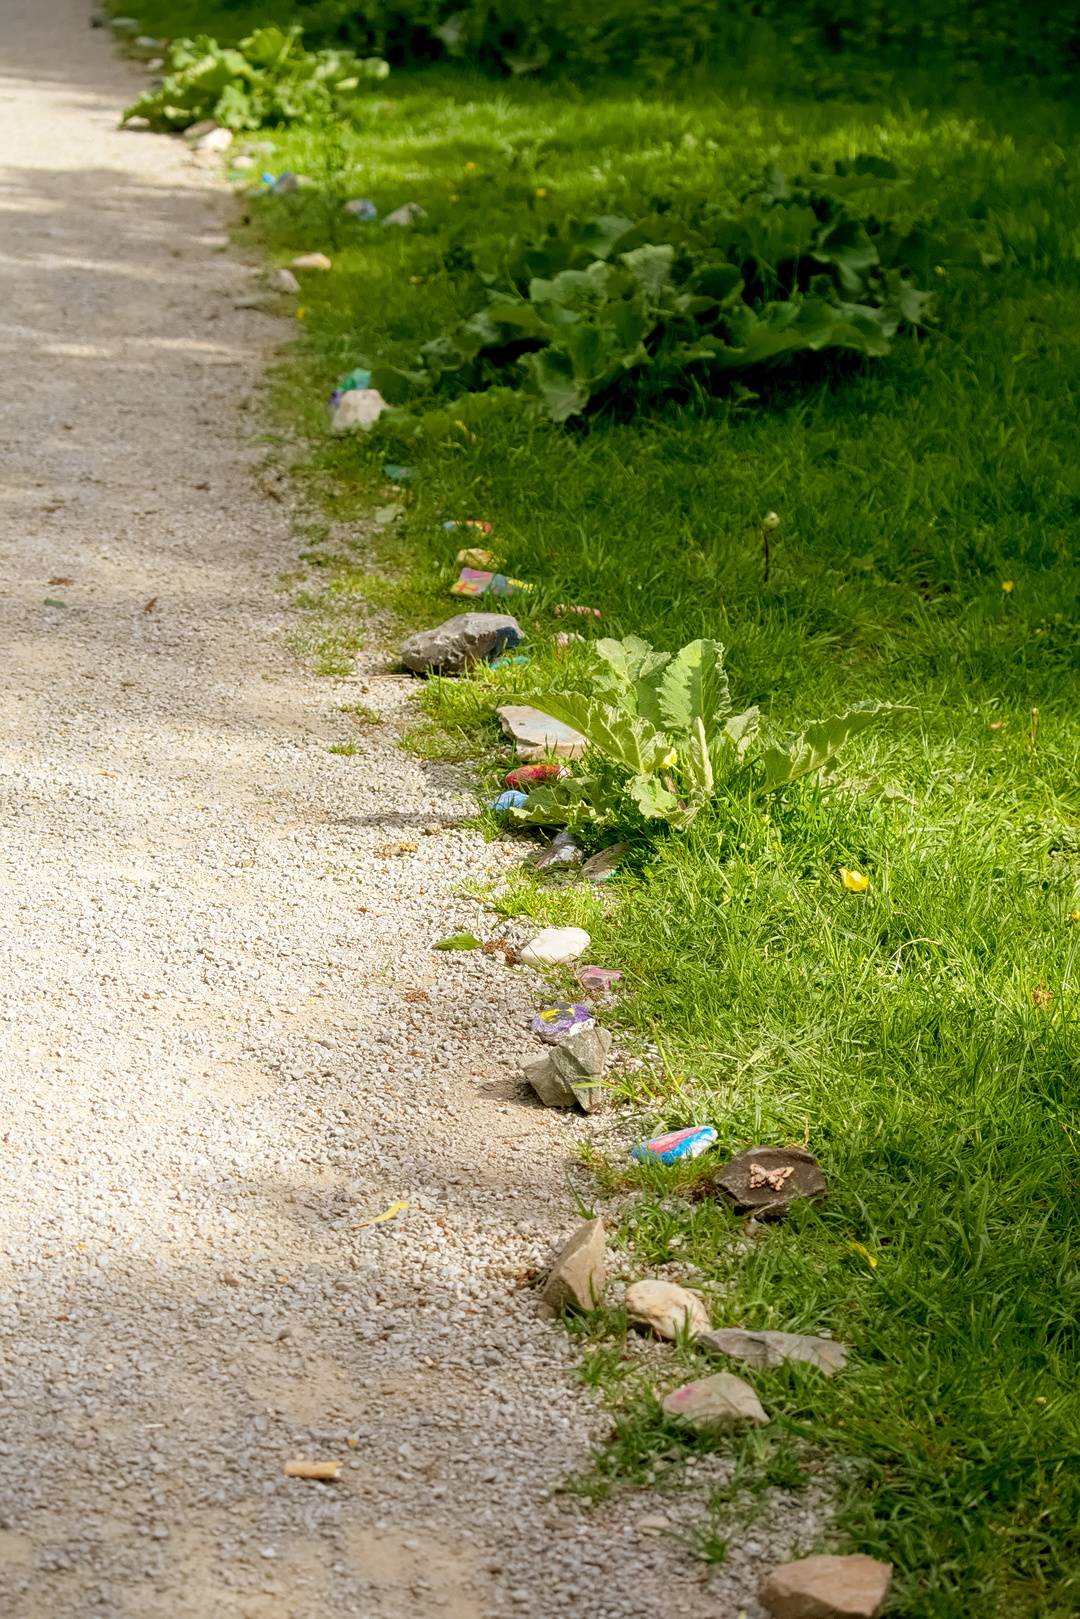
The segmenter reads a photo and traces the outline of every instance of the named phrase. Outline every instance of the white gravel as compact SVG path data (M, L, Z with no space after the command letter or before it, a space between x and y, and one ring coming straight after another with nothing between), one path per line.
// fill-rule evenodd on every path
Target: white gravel
M257 420L239 408L288 327L233 302L252 285L250 268L222 251L232 198L177 140L116 131L117 113L138 81L78 0L9 0L1 16L3 459L0 523L2 891L0 895L0 1611L24 1619L106 1613L144 1616L501 1615L756 1615L756 1572L815 1531L815 1501L778 1503L771 1527L710 1586L677 1542L637 1532L643 1512L700 1517L700 1498L637 1494L590 1511L552 1493L609 1425L571 1374L564 1333L537 1320L534 1293L516 1284L576 1222L565 1187L571 1144L597 1126L534 1106L515 1080L539 981L486 955L432 955L441 933L489 925L455 885L518 856L453 827L463 808L451 771L411 760L376 726L353 759L325 751L352 733L335 705L356 695L392 715L411 700L401 682L317 680L288 656L289 608L277 580L296 558L285 505L257 493ZM340 1458L339 1484L284 1479L285 1460ZM417 854L384 858L376 850L399 837L417 841ZM400 1200L410 1207L390 1222L359 1225Z

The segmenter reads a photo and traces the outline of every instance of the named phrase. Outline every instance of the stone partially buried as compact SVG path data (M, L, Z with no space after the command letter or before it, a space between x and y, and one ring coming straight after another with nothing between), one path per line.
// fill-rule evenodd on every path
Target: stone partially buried
M698 1340L699 1347L740 1360L758 1369L775 1368L791 1360L815 1365L829 1377L845 1368L847 1356L847 1346L834 1340L816 1336L773 1331L750 1331L739 1328L715 1330L701 1335Z
M542 761L550 757L576 759L582 758L588 742L581 733L529 706L510 704L501 706L497 711L504 732L513 738L520 758L527 761Z

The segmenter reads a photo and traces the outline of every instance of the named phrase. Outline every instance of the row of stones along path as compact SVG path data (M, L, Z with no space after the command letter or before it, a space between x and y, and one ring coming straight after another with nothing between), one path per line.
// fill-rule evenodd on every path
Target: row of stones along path
M757 1574L814 1525L789 1511L783 1533L756 1532L712 1585L676 1541L640 1532L643 1511L700 1516L700 1499L634 1495L590 1510L556 1491L608 1425L574 1375L565 1333L537 1319L535 1295L514 1282L576 1224L565 1181L574 1142L595 1126L530 1105L516 1080L540 986L491 957L432 957L433 938L478 919L457 885L520 857L457 827L465 800L447 769L420 764L377 736L352 760L326 752L346 724L336 707L358 685L309 676L287 653L290 611L277 581L297 555L285 507L259 495L252 387L289 330L259 311L235 307L253 272L226 248L232 197L176 140L116 128L137 81L77 0L8 0L0 16L2 343L0 897L0 1612L15 1619L81 1616L487 1616L752 1615ZM283 1477L290 1457L342 1461L335 1485ZM371 679L367 700L393 717L410 703L406 684ZM394 836L419 842L416 857L387 862L375 850ZM357 1224L401 1199L409 1213L382 1226Z

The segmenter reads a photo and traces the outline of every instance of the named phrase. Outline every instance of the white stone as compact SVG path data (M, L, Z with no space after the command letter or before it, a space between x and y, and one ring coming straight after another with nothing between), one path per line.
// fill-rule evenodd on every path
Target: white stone
M195 142L195 150L200 153L223 152L232 144L234 138L232 130L222 127L215 127L199 137Z
M367 432L379 418L382 412L390 408L377 389L354 389L346 392L333 413L333 428L339 431L351 427L357 427Z
M402 227L411 226L427 218L427 212L417 203L408 203L391 212L384 217L383 224Z
M630 1285L626 1292L626 1307L631 1320L650 1327L662 1338L673 1340L684 1330L688 1330L691 1337L710 1330L711 1324L705 1304L698 1295L674 1283L657 1280L643 1280Z
M578 959L591 943L591 937L584 929L573 927L545 929L519 952L519 958L522 963L537 969L561 964Z
M329 271L332 267L332 262L326 255L320 252L313 252L299 255L290 262L292 270L311 271Z

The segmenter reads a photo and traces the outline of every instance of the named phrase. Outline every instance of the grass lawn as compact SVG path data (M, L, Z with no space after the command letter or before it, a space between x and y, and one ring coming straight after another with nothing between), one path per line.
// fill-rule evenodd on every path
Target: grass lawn
M894 1610L910 1619L1074 1614L1080 1604L1080 1422L1076 1370L1080 1305L1080 1079L1075 956L1080 945L1079 448L1075 397L1080 341L1080 202L1068 178L1078 158L1077 118L1063 103L974 85L954 100L896 81L886 102L820 101L789 95L755 74L663 88L506 85L443 70L391 76L352 128L260 132L275 148L259 160L317 182L294 196L252 200L251 225L276 263L315 249L332 255L333 272L304 275L298 346L273 384L279 418L311 440L294 470L324 514L304 555L307 595L327 672L345 664L374 601L417 628L458 610L447 590L460 537L440 531L444 517L485 519L509 571L537 583L524 612L535 663L477 680L431 683L429 748L450 736L496 782L494 706L557 666L555 602L600 608L606 635L638 634L669 650L701 634L723 641L737 708L760 704L775 737L852 700L881 697L912 709L850 747L836 783L802 785L769 807L724 798L685 834L655 837L602 897L522 879L505 909L589 927L595 960L625 969L624 1028L660 1038L666 1059L642 1073L632 1099L655 1125L715 1124L719 1150L682 1171L596 1164L600 1187L622 1193L622 1235L641 1270L679 1255L702 1268L718 1324L833 1332L855 1347L849 1371L833 1381L791 1371L753 1374L774 1423L738 1442L744 1485L793 1480L824 1455L839 1467L846 1544L895 1562ZM414 450L384 436L329 438L324 398L343 371L374 358L411 363L419 346L480 306L468 255L491 234L536 233L568 214L644 214L691 194L730 204L765 164L797 171L864 152L890 156L922 206L962 197L1001 233L1006 254L997 268L940 276L936 325L880 361L809 362L776 377L753 403L706 399L563 427L494 416L482 431ZM654 1391L622 1351L622 1322L603 1311L572 1326L590 1340L588 1372L611 1400L617 1434L582 1488L596 1492L670 1474L700 1445L663 1423ZM704 1170L751 1142L803 1141L805 1133L830 1177L831 1196L743 1251L727 1213L691 1195ZM378 573L329 526L385 502L382 462L415 463L404 519L386 530ZM340 204L369 195L382 213L414 200L428 217L411 231L358 223ZM702 1555L719 1556L736 1509L718 1500ZM770 507L782 517L764 584L759 521ZM841 865L871 878L862 895L839 884Z

